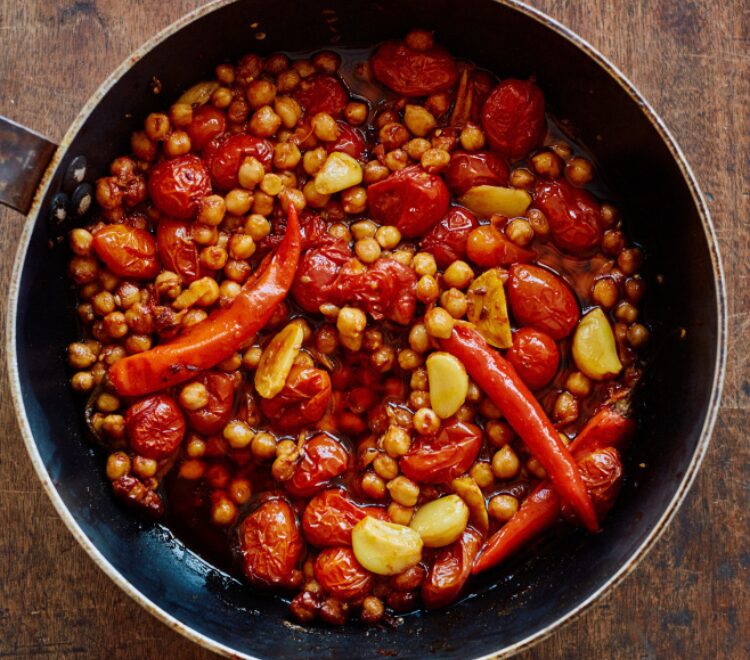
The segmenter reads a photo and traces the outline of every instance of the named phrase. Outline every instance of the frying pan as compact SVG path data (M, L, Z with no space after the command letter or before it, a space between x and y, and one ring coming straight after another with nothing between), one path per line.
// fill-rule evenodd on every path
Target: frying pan
M9 300L8 369L19 425L33 464L60 516L91 557L125 592L168 625L209 649L236 657L350 657L355 649L357 657L456 658L508 655L531 645L577 614L630 573L667 526L692 483L707 447L718 408L726 354L726 304L720 260L706 205L681 151L659 118L623 75L593 48L553 20L512 0L327 0L323 2L292 0L226 2L221 0L188 15L160 34L120 66L90 99L57 149L43 138L6 120L0 120L0 200L29 215L19 246ZM67 253L56 237L86 201L87 183L104 174L111 158L128 151L129 135L149 112L164 107L186 87L211 75L215 64L251 51L303 50L335 46L366 46L404 34L413 26L429 27L450 50L504 76L536 76L553 113L576 128L575 138L589 147L624 215L627 232L645 247L648 290L643 313L653 328L652 359L643 388L638 438L628 456L627 482L601 533L593 536L568 528L540 542L535 549L472 582L471 596L442 611L406 616L397 627L303 627L290 622L282 599L258 593L195 555L167 529L129 514L113 499L103 473L104 455L86 440L80 402L70 389L64 356L67 343L75 336L74 293L65 276Z

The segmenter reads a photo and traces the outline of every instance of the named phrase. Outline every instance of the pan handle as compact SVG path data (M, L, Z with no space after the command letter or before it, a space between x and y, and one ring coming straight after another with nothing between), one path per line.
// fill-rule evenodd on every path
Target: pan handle
M55 144L42 136L0 115L0 203L26 215L31 207L38 186L56 148Z

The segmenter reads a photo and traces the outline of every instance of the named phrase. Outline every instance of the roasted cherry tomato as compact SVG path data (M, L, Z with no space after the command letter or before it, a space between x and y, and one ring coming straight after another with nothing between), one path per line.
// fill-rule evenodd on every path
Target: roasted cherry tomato
M578 461L578 467L585 485L592 499L598 518L602 519L613 505L622 484L623 467L619 451L611 446L593 452Z
M293 495L300 497L308 497L326 487L331 480L345 472L350 462L349 454L340 442L325 434L318 434L304 444L300 459L291 478L285 482L286 489Z
M556 274L540 266L520 264L511 267L509 271L510 275L507 286L509 304L515 318L519 324L530 326L546 333L554 340L559 340L569 335L578 321L580 312L575 295L568 285Z
M125 413L126 432L132 450L138 455L158 460L166 458L179 448L185 432L185 419L177 403L171 397L160 394L145 398L132 405Z
M315 74L302 80L294 94L295 98L306 111L308 116L323 112L338 118L342 113L349 100L349 95L342 83L336 76L325 74Z
M472 230L478 226L478 222L472 213L462 207L452 207L448 212L446 216L425 235L420 244L421 249L433 255L439 268L446 269L453 261L466 259L467 240Z
M357 505L342 489L328 489L318 494L310 500L302 516L302 525L305 538L310 543L318 547L345 546L351 546L351 533L354 526L367 515L388 521L388 516L384 509L371 506L367 507Z
M562 250L574 256L586 256L598 247L602 238L601 216L600 207L594 198L587 191L574 187L565 180L545 182L537 186L534 205L546 215L553 243Z
M327 143L326 146L328 153L336 151L345 153L358 160L363 154L366 147L366 143L363 134L359 129L351 127L349 124L343 121L337 122L339 130L339 136L336 141Z
M113 224L103 227L93 235L92 248L96 254L114 274L120 277L139 279L150 279L156 276L161 268L156 257L156 243L152 235L147 231L122 224Z
M337 304L339 300L339 292L336 285L342 266L354 256L348 244L339 240L327 240L320 245L307 250L300 259L295 278L291 291L296 302L305 310L309 312L318 312L321 305L325 303Z
M327 372L321 369L296 366L290 371L283 388L277 395L270 399L261 399L260 404L261 411L269 420L274 429L283 433L296 431L313 425L322 418L327 408L331 395L331 383Z
M159 257L165 268L180 275L185 283L189 283L201 276L201 267L198 248L192 238L192 225L182 221L164 217L159 222L156 235Z
M448 482L466 472L477 457L482 445L482 431L477 426L452 418L445 421L440 431L435 436L421 436L413 442L406 455L400 459L399 464L404 475L418 482L433 484Z
M182 219L191 219L198 210L198 203L202 198L211 194L211 183L205 166L202 160L195 155L190 154L163 161L151 170L148 181L148 191L153 204L164 214Z
M507 79L496 86L484 104L481 117L482 126L491 146L504 156L514 161L524 157L542 142L546 129L544 96L539 88L532 82L512 79Z
M385 318L406 326L413 318L416 308L416 286L417 278L415 272L410 268L393 259L381 258L367 271L349 275L345 267L337 282L337 289L339 293L339 300L363 306L376 321Z
M396 226L404 237L411 238L423 235L447 213L450 195L441 177L425 172L420 166L414 165L392 174L387 178L368 187L368 205L373 218L381 224Z
M265 502L243 520L238 529L240 549L242 557L243 571L250 583L257 587L294 587L301 577L297 568L302 552L302 540L296 515L288 502L282 499L274 499Z
M520 247L514 243L500 230L492 225L483 225L472 230L467 238L466 251L468 258L478 266L487 268L499 266L507 267L515 263L522 263L531 261L536 258L536 253L532 250Z
M204 407L197 410L186 412L190 426L196 431L205 435L218 434L231 419L234 407L235 389L233 379L224 373L207 371L194 380L204 385L208 393L208 402Z
M509 168L506 162L498 156L490 152L480 152L470 153L462 151L457 151L452 154L449 166L444 175L446 184L453 195L461 196L472 187L482 185L506 186L509 178Z
M538 330L531 328L522 328L513 334L513 345L506 353L505 357L514 367L525 384L532 390L540 389L550 383L557 371L559 363L559 352L556 344L550 336Z
M372 574L361 566L350 547L341 546L324 549L318 556L314 566L314 576L323 589L335 598L345 601L357 600L364 597L371 591L373 583Z
M225 132L227 123L225 113L209 104L206 104L194 110L192 122L188 126L186 130L190 138L192 147L200 150L214 138L219 135Z
M455 62L449 53L442 48L435 46L423 51L418 51L410 48L402 42L389 41L382 44L371 57L370 64L376 79L387 87L401 95L413 97L428 95L448 90L457 82L458 72Z
M422 600L428 609L434 609L442 607L454 601L458 595L469 577L474 560L482 545L482 538L475 530L467 528L462 534L457 541L439 551L421 587Z
M207 145L204 155L213 184L221 190L229 190L238 186L238 170L246 157L254 157L263 164L265 168L270 169L273 155L273 144L267 140L259 138L244 133L215 138Z

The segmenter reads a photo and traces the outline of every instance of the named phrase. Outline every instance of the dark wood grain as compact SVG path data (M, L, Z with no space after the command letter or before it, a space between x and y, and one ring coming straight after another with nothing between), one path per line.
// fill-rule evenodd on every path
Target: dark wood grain
M750 6L745 0L642 0L638 2L602 2L598 0L533 0L533 4L574 29L618 65L642 91L675 134L709 199L728 275L730 354L722 411L704 467L673 525L633 575L582 617L523 656L529 658L737 658L750 656L750 540L748 514L750 474L750 372L747 347L750 331L750 120ZM19 436L4 378L0 389L0 499L0 657L210 658L209 654L164 627L115 588L83 552L63 526L37 482ZM201 4L200 0L130 0L5 0L0 3L0 112L58 141L92 91L137 46L181 14ZM0 291L6 291L22 217L0 209Z

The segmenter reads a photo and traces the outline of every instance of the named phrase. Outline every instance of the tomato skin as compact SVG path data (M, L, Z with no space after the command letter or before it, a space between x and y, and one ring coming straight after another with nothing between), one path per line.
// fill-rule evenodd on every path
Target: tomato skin
M477 457L482 445L482 431L477 426L451 418L443 423L443 427L436 435L419 437L412 444L408 452L399 460L399 465L404 475L416 481L431 484L445 483L466 472Z
M522 328L513 334L513 345L505 354L506 359L511 363L527 386L532 390L538 390L550 383L556 374L559 364L559 352L556 344L550 336L538 330L531 328Z
M337 119L342 113L349 100L349 95L343 84L336 76L325 74L314 74L302 80L294 94L295 98L305 110L308 116L321 112L328 113Z
M273 154L273 145L270 141L245 134L236 134L214 138L205 148L204 155L213 184L220 190L229 190L238 186L238 171L245 158L252 156L261 162L268 171L271 167Z
M325 488L331 480L345 472L350 462L349 454L342 444L328 435L320 434L315 436L304 444L300 459L291 478L284 483L288 493L298 497L308 497Z
M257 587L291 587L297 580L295 570L302 555L302 540L296 515L288 502L283 499L274 499L265 502L243 520L238 529L244 574L251 584Z
M480 185L507 186L510 171L508 164L500 157L488 151L470 153L463 151L457 151L452 154L450 163L444 175L446 184L452 194L456 196L462 195L472 187Z
M448 605L456 599L471 573L472 564L482 545L482 538L479 533L468 527L462 534L457 541L439 551L422 585L421 592L422 599L427 609L435 609Z
M291 292L295 300L307 312L318 312L321 305L325 303L337 304L339 297L339 292L336 286L337 279L343 265L354 256L348 244L340 240L326 240L320 245L307 250L301 257Z
M536 252L519 246L514 243L500 230L492 225L483 225L472 230L467 238L466 251L468 258L478 266L485 268L500 266L508 267L512 264L533 261L536 257Z
M368 205L373 218L381 224L396 226L404 237L411 238L423 235L445 215L449 206L450 194L441 177L427 173L415 164L392 174L387 178L368 187Z
M471 231L477 227L478 223L474 215L466 209L459 207L451 207L447 215L426 234L420 243L421 249L433 255L439 268L446 269L453 261L465 259L467 254L467 241Z
M414 270L392 259L382 258L364 273L348 274L346 266L337 281L338 299L342 302L353 303L363 307L376 321L385 318L405 326L413 319L416 309L416 289L417 277Z
M534 206L543 212L548 220L553 243L562 250L574 256L586 256L598 247L602 239L602 228L600 207L592 195L582 189L574 187L565 180L559 180L541 183L536 189Z
M602 519L613 505L622 484L624 469L619 451L611 446L593 452L578 461L578 467L585 485L591 497L598 517Z
M129 407L125 414L126 433L131 447L136 454L149 458L160 460L166 458L178 449L185 433L185 420L182 412L177 403L171 397L161 394L150 396L141 400Z
M544 332L554 340L559 340L569 335L578 322L580 311L575 295L566 283L557 275L542 266L519 264L510 267L507 291L510 307L515 318L519 324L533 327Z
M235 394L235 388L233 379L224 373L208 371L203 373L193 381L203 384L208 392L209 400L206 406L198 410L186 412L189 424L197 432L206 435L218 434L231 419L233 414Z
M150 172L148 180L148 191L151 199L156 207L164 214L182 219L191 219L198 210L198 203L202 198L211 194L212 190L208 172L202 160L194 154L190 154L163 161L154 167Z
M103 227L93 235L92 247L97 256L101 259L114 274L120 277L139 279L150 279L156 276L161 268L156 256L156 243L152 235L145 230L120 224L114 224Z
M314 567L315 577L324 590L334 597L344 601L350 601L363 598L371 591L373 584L372 574L360 565L350 547L332 547L324 550L318 555Z
M545 108L544 96L539 88L532 82L513 79L506 79L496 86L485 102L481 114L482 127L492 148L513 161L518 160L525 156L542 142L546 131Z
M454 86L458 78L458 72L455 62L450 54L442 48L435 46L423 51L415 51L402 42L389 41L380 45L372 56L370 62L374 77L385 86L399 94L412 97L429 95L447 90Z
M156 237L159 257L165 268L180 275L185 283L190 283L202 275L198 249L192 238L192 225L175 219L165 217L159 221Z
M194 110L192 122L188 126L186 130L190 138L192 147L199 150L203 149L212 139L225 132L227 123L226 117L225 113L209 104L206 104Z
M261 399L260 404L261 411L269 420L274 429L279 432L292 432L314 424L322 418L327 408L331 395L331 385L330 378L324 370L313 368L303 368L295 365L290 372L283 389L274 397L270 399Z
M384 520L388 520L387 514L383 508L360 506L350 499L344 490L335 488L322 491L310 500L302 516L302 526L305 538L311 544L318 547L351 546L351 531L358 522L368 515Z
M366 143L362 131L356 128L352 127L347 123L343 121L338 121L339 137L335 142L330 142L326 144L326 149L328 153L336 151L345 153L356 159L360 159L366 149Z

